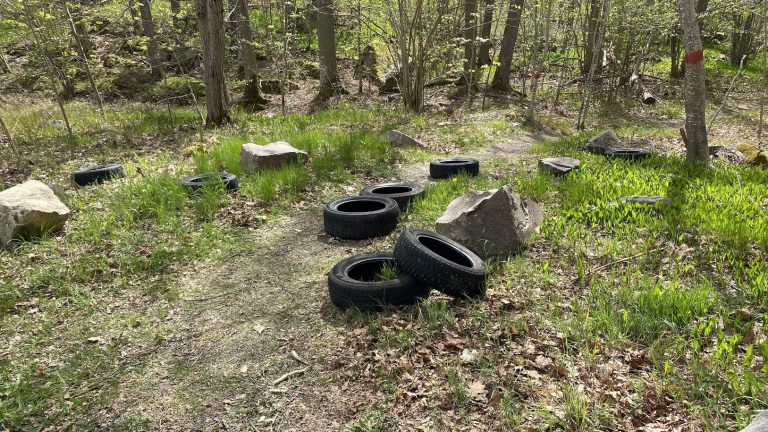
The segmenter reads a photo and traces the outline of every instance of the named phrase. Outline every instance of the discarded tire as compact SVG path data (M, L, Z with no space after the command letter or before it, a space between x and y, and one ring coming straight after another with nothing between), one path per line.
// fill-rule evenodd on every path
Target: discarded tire
M188 176L181 178L181 183L194 192L200 191L206 183L219 180L223 183L224 187L227 192L233 192L239 190L239 182L237 177L233 174L225 172L219 173L207 173Z
M328 203L323 210L324 226L326 233L334 237L351 240L361 240L386 235L393 231L398 224L400 212L397 202L390 198L379 196L371 196L359 197L347 197Z
M651 155L651 154L648 150L637 148L621 148L608 151L604 154L608 157L627 160L635 161L643 159Z
M125 177L125 172L123 166L120 164L109 164L107 165L95 166L72 172L71 177L74 183L78 186L85 186L94 183L100 183L115 178L120 178Z
M330 298L333 304L341 308L355 307L361 310L380 310L386 305L393 305L398 306L414 304L429 296L430 288L420 284L412 277L406 274L398 274L396 278L387 280L382 278L383 269L388 265L396 269L395 261L391 253L370 253L352 257L342 261L332 268L328 276L328 285Z
M468 158L451 158L447 159L441 159L430 162L430 175L432 178L439 179L449 178L455 176L465 173L469 176L477 176L479 173L479 160Z
M424 195L424 187L411 183L386 183L384 184L378 184L364 188L361 192L361 196L384 196L392 199L396 201L401 211L405 211L413 200Z
M477 297L484 295L487 275L487 269L482 259L468 249L454 241L441 235L424 230L414 229L408 229L401 235L394 249L394 256L398 267L413 277L419 282L427 286L455 297Z

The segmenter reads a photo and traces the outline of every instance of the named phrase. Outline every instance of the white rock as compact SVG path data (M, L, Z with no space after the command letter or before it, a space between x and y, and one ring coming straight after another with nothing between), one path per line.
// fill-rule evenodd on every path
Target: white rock
M518 253L526 246L529 239L543 221L543 211L538 204L513 192L510 184L500 189L482 192L472 191L452 202L444 214L437 220L436 231L462 244L483 258Z
M31 180L0 192L0 246L6 246L12 239L22 236L38 236L46 232L61 230L69 217L70 211L55 194L53 190L45 184L36 180Z
M258 145L251 143L243 144L241 152L241 162L243 167L246 172L251 172L269 169L276 169L294 163L305 163L309 157L306 152L296 149L286 142L280 141L266 145Z

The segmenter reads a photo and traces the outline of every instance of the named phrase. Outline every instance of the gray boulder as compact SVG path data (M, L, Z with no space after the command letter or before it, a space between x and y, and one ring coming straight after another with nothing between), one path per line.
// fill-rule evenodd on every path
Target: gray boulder
M761 411L746 428L742 429L741 432L768 432L768 411Z
M61 230L70 215L70 211L55 194L53 190L44 183L36 180L31 180L0 192L0 246L6 246L12 239L24 236L38 236L47 232Z
M472 191L461 197L454 200L436 223L436 231L462 244L483 258L515 254L525 248L529 239L543 221L543 211L538 204L513 192L511 184L499 189L482 192Z
M708 148L710 157L717 159L722 159L734 164L740 164L744 163L745 159L745 155L735 147L717 146L711 146Z
M395 130L391 130L382 137L396 147L402 148L403 147L428 148L425 144L399 131Z
M538 165L540 170L555 175L563 175L575 169L579 168L580 164L580 161L576 159L565 157L555 157L553 158L545 158L540 160Z
M619 202L626 203L641 204L645 205L654 206L669 206L672 204L672 200L668 197L656 196L649 196L638 195L634 196L622 197Z
M589 139L586 147L588 151L598 154L604 154L608 151L624 147L624 145L611 129L608 129L600 134Z
M295 163L306 163L309 157L307 153L297 149L285 142L280 141L266 145L258 145L251 143L243 144L241 152L241 164L246 172L251 172L269 169L274 169Z

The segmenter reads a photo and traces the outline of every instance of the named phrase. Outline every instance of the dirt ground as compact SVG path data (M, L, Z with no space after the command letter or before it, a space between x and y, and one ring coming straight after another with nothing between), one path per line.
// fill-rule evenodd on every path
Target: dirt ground
M365 353L355 351L353 341L366 331L331 304L327 294L326 273L335 263L350 255L378 250L391 250L398 233L370 241L339 242L323 233L321 208L331 195L294 205L292 217L252 232L246 249L222 261L200 263L180 281L181 307L174 308L161 325L168 338L145 362L148 367L136 371L121 385L119 397L111 409L101 414L104 423L122 423L131 418L149 419L153 428L165 430L288 430L305 431L337 430L386 398L359 381L356 363ZM552 137L544 135L522 134L465 155L483 161L520 158L533 143ZM428 162L398 166L398 179L424 184L428 182ZM305 371L277 384L275 380L292 371ZM357 187L347 186L346 193L356 193Z

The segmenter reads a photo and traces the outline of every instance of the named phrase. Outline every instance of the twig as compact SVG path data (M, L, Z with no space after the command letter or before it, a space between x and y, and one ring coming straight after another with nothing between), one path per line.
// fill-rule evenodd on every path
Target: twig
M642 253L632 256L620 259L594 268L590 270L588 274L590 275L594 273L602 270L613 265L629 261L643 256L644 255L660 251L665 248L661 247L647 252Z
M730 85L725 95L722 103L712 117L707 128L707 130L711 132L713 125L719 114L723 108L725 106L738 79L741 75L747 55L743 55L740 63L739 68Z
M310 365L307 361L297 354L298 353L294 350L295 351L291 351L291 356L297 361L307 366L311 366Z
M305 367L305 368L289 372L283 375L272 382L272 385L275 386L287 380L292 378L303 374L307 371L309 370L309 366Z

